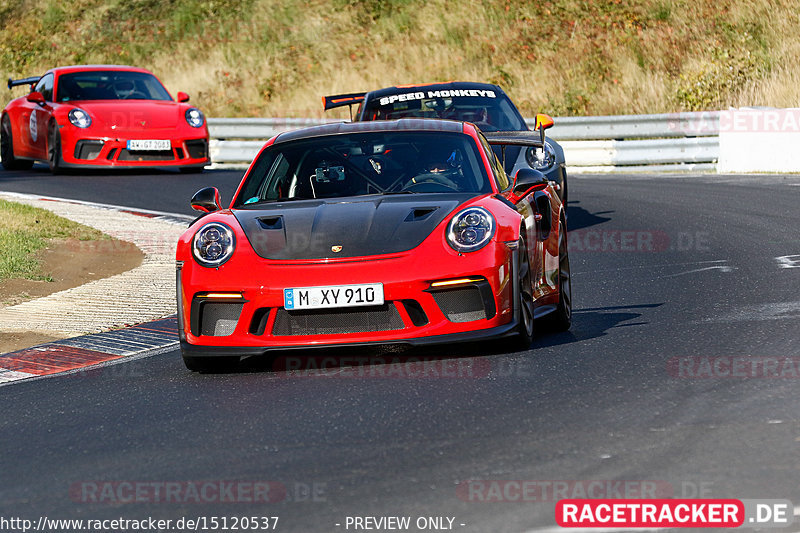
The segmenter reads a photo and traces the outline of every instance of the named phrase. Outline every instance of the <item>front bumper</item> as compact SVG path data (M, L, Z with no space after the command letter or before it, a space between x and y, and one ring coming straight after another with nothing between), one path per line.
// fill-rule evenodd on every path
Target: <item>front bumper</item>
M387 344L421 345L462 342L503 337L512 333L516 325L513 306L513 250L502 243L494 243L481 251L460 256L454 253L433 262L423 254L408 252L370 260L273 262L245 253L233 258L218 269L200 267L191 259L179 264L177 281L181 343L184 354L189 356L256 355L278 349ZM383 283L385 304L381 306L304 311L284 310L283 292L285 288L374 282ZM452 286L432 287L432 282L465 278L471 281ZM228 292L229 298L219 298L218 293ZM207 296L216 290L214 299Z
M127 147L127 139L82 136L75 139L62 139L62 166L69 168L92 167L131 168L154 167L202 167L210 163L208 144L208 138L179 138L170 140L170 149L161 151L129 151Z
M290 346L255 347L241 346L204 346L191 344L184 340L180 340L180 347L183 355L191 357L234 357L261 356L273 351L296 350L305 350L319 348L376 346L381 345L401 345L417 347L428 346L440 344L451 344L492 340L505 338L516 335L517 321L513 320L507 324L484 330L478 330L434 336L405 339L388 339L380 341L364 342L343 342L336 344L325 344Z

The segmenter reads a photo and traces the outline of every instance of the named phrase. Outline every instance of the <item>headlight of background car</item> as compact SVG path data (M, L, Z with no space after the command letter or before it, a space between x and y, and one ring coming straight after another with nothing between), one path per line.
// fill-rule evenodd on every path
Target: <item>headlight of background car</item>
M544 149L536 147L528 147L526 153L526 158L528 163L533 169L542 171L550 168L555 164L556 156L555 151L549 143L545 141Z
M235 237L233 231L227 226L221 223L213 222L203 226L195 235L193 241L193 254L198 263L207 267L218 267L229 259L232 255L235 248Z
M71 123L76 126L80 128L88 128L91 124L91 119L89 115L83 110L78 108L74 108L69 112L68 117Z
M188 124L193 127L197 128L201 127L204 123L204 115L199 109L195 108L191 108L186 110L185 114L185 118Z
M459 252L470 252L478 250L486 245L493 236L495 229L495 221L493 215L483 207L472 207L464 210L455 215L448 225L447 238L448 242L453 249Z

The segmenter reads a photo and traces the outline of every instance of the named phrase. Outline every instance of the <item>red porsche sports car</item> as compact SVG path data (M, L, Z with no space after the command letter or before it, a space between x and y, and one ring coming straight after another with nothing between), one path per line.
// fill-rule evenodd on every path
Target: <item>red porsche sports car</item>
M0 156L4 169L29 169L35 160L46 161L54 173L66 167L111 167L115 168L176 167L187 172L199 171L210 162L208 152L208 131L204 115L200 110L186 103L190 99L186 93L178 92L176 101L153 74L144 69L126 66L101 65L60 67L49 70L43 76L8 81L8 87L30 84L31 90L28 95L12 100L4 109L0 118Z
M519 170L511 181L490 146L541 146L544 129L553 123L549 116L539 115L538 132L502 132L483 134L473 123L420 119L332 124L279 134L268 142L250 166L228 209L222 209L216 188L200 189L191 200L194 208L205 213L180 238L177 250L179 332L184 363L191 370L212 370L233 362L241 356L261 355L273 349L399 343L418 345L510 337L523 350L529 347L536 317L545 328L560 330L571 326L571 286L564 207L544 174L529 168Z

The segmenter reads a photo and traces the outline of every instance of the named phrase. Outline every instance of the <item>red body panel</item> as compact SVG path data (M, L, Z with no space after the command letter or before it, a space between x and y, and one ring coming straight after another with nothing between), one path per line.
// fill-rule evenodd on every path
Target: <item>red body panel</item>
M162 167L167 166L190 167L204 166L210 162L206 148L202 157L192 157L186 142L202 140L207 148L209 134L206 122L199 128L191 127L184 118L186 111L194 106L188 104L162 100L102 100L58 102L46 101L42 104L28 101L25 95L11 101L2 112L10 118L12 128L14 153L16 158L48 161L48 128L52 122L58 126L61 145L61 167ZM123 157L122 153L127 147L127 140L156 139L170 140L171 152L163 152L163 157L154 158L132 152ZM120 70L152 74L143 69L115 66L56 67L45 74L54 74L53 95L58 90L59 76L68 73L97 70ZM102 141L103 145L100 151L90 159L76 158L76 145L80 141ZM75 108L83 109L92 118L91 126L80 128L72 124L67 115Z

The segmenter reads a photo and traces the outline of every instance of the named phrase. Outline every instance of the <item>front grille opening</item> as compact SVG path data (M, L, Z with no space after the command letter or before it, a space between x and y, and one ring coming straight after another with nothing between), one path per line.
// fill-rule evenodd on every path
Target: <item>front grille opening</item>
M173 150L165 151L139 151L131 152L126 149L120 149L118 161L170 161L175 159L175 155Z
M207 158L208 150L208 142L204 139L199 139L195 140L190 140L185 142L186 147L190 158L195 159Z
M258 308L254 314L249 329L249 334L260 336L265 333L267 323L269 319L271 308Z
M420 327L429 323L429 320L421 305L415 300L408 299L401 301L412 322L415 327Z
M118 149L116 148L112 148L107 155L107 160L112 161L113 161L117 153Z
M184 157L184 152L182 148L175 148L176 156L177 159L183 159Z
M393 303L388 302L378 306L329 310L288 311L282 308L278 308L272 334L278 336L317 335L359 333L382 331L400 330L405 327L401 317Z
M95 159L99 156L104 145L103 141L95 140L79 140L76 144L74 153L74 157L78 159L90 160Z
M230 336L234 332L244 304L226 303L206 303L201 310L201 335L214 336Z
M433 291L432 295L437 304L449 321L459 323L492 318L495 313L493 298L490 307L485 300L481 290L477 284L472 286Z
M240 299L221 301L207 300L201 296L194 296L191 307L190 328L193 335L218 336L230 336L234 332L243 308L244 301Z

